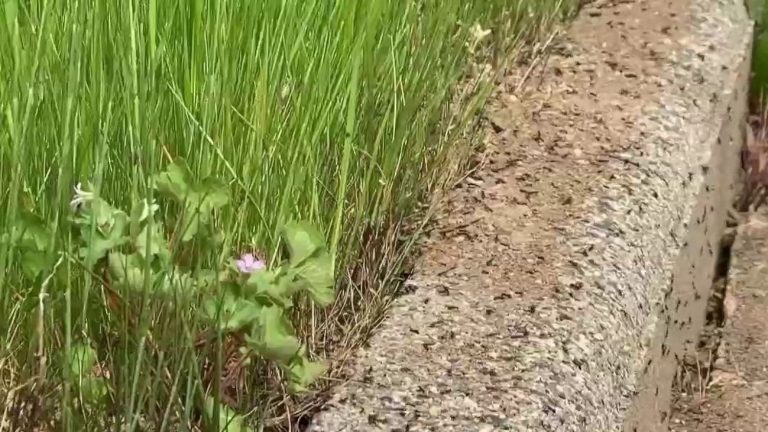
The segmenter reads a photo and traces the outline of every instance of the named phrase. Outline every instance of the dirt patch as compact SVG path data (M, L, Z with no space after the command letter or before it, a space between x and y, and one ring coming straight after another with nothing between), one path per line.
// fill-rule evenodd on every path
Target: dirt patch
M670 427L673 432L755 432L768 430L768 333L768 321L765 316L768 309L768 289L765 282L768 278L768 267L765 263L765 258L768 254L768 220L764 211L751 217L739 230L738 237L732 251L732 264L722 304L724 323L714 334L721 337L707 338L703 340L718 340L714 351L707 357L712 360L712 368L704 368L698 379L683 383L674 403L675 411ZM701 362L707 366L706 358Z

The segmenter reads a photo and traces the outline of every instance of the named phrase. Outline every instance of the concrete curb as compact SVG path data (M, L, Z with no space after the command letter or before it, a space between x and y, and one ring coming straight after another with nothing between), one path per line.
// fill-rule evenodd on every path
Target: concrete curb
M614 23L627 13L641 18L626 21L629 46L645 50L643 26L656 27L655 13L669 12L675 28L668 41L656 34L652 51L662 46L665 61L658 67L635 66L650 97L625 108L622 130L610 124L596 125L615 141L609 158L593 158L580 174L570 160L546 168L560 172L564 185L585 184L586 193L570 214L561 215L562 225L549 227L533 236L552 245L537 266L552 272L535 279L542 296L523 293L514 298L517 264L497 263L507 277L488 279L474 264L465 266L464 275L449 277L427 265L416 275L417 292L397 300L389 317L353 367L351 384L340 388L325 410L313 418L310 431L470 431L667 431L670 394L678 362L693 345L703 325L719 242L728 209L734 200L746 115L746 97L750 61L752 28L741 0L634 0L586 10L567 35L576 42L577 61L567 56L551 59L548 73L564 90L560 97L568 104L589 93L603 112L591 112L591 118L609 117L613 104L608 99L623 93L614 84L635 86L638 73L615 72L605 83L584 79L595 74L583 66L592 63L609 72L629 67L632 51L608 63L601 35L617 30ZM498 236L465 237L461 247L482 254L498 244ZM500 315L483 314L485 290L502 297ZM518 259L535 250L528 242L503 256ZM559 128L567 138L572 126L541 123L537 127ZM438 243L430 247L446 253L453 243ZM598 13L617 17L590 22ZM435 328L449 328L450 337L437 334ZM563 74L567 62L578 74ZM481 257L465 257L466 263L478 263ZM535 209L528 224L537 222ZM514 172L504 182L514 182ZM549 156L534 152L543 161ZM450 292L450 298L435 293Z
M698 0L692 3L692 38L686 41L679 66L674 72L676 81L680 83L702 76L710 75L700 86L690 87L685 92L666 94L665 105L647 119L646 130L659 130L654 145L657 177L680 180L680 187L671 182L655 191L671 205L671 214L662 207L652 219L661 227L671 226L667 240L647 243L648 251L658 247L661 252L650 256L636 250L632 258L645 257L640 268L627 268L627 274L647 272L638 286L645 287L645 294L633 311L639 318L629 322L636 327L634 338L643 333L644 354L631 370L641 374L632 388L633 402L626 413L617 413L625 418L624 431L667 431L672 387L679 365L685 356L695 354L698 337L705 323L705 311L711 292L717 257L728 211L736 200L739 189L740 152L745 141L745 134L752 40L752 25L741 1L727 0ZM646 221L644 229L653 229ZM623 276L615 274L615 281ZM690 182L685 181L686 171ZM703 60L697 63L696 56Z

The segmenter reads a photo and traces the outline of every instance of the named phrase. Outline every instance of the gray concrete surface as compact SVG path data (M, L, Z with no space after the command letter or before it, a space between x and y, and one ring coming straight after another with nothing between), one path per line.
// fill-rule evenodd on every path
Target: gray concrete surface
M719 239L734 195L745 122L751 28L741 0L624 0L595 2L587 6L560 43L545 70L522 95L507 95L505 82L494 97L487 164L449 198L448 210L430 240L410 287L416 291L397 300L384 323L350 369L352 381L341 388L308 428L312 431L667 431L671 387L678 361L690 347L703 324Z

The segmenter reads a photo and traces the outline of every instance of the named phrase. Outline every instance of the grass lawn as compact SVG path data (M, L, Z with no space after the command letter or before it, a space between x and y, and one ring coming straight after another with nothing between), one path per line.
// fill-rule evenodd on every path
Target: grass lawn
M116 2L85 0L6 0L0 8L0 177L0 397L5 400L0 430L208 430L255 431L264 426L286 426L317 400L316 392L333 384L333 359L344 359L366 336L382 313L431 197L454 178L472 147L471 131L495 75L523 48L575 9L577 0L339 0L333 1L131 0Z

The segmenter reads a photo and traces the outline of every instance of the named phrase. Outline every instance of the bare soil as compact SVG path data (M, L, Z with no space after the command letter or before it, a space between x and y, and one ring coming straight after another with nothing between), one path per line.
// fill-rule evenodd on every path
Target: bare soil
M722 297L713 301L709 312L710 326L701 337L698 363L685 365L674 404L674 411L670 424L670 431L677 432L758 432L768 430L768 283L768 265L765 258L768 254L768 220L763 212L749 217L746 223L739 228L736 240L730 251L730 268L728 273L715 280L716 290Z

